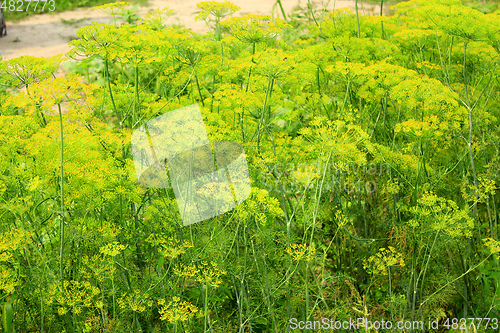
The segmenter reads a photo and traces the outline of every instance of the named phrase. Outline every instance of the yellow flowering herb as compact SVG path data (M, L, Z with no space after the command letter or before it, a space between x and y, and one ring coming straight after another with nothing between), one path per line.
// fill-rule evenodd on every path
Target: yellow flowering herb
M212 15L218 18L222 18L227 16L241 9L239 6L235 5L229 1L225 0L227 1L222 2L214 1L203 1L196 4L197 7L201 9L201 11L195 18L195 20L201 19L206 21L208 15Z
M485 247L487 247L491 254L496 254L500 252L500 242L491 238L484 238L483 240ZM500 258L500 255L497 257Z
M101 293L100 289L92 284L88 281L76 281L72 280L70 281L64 281L63 285L64 287L64 292L61 292L59 283L51 285L46 295L45 301L50 305L54 305L58 306L58 313L66 313L71 308L76 315L86 308L93 308L96 304L97 298Z
M132 293L128 293L125 295L117 299L118 304L121 309L140 313L145 312L147 308L151 307L153 305L152 300L149 299L149 295L138 290L134 290Z
M56 56L47 58L30 56L22 56L9 60L0 62L0 73L6 73L0 80L0 83L12 87L28 87L32 84L50 78L58 68L63 59L62 56Z
M290 247L286 248L285 251L291 256L294 261L298 261L302 260L309 261L313 260L315 252L316 252L314 245L310 246L311 245L301 244L290 244Z
M174 274L181 277L185 277L194 279L196 281L205 285L209 285L215 288L219 287L222 282L221 276L227 273L226 271L218 267L217 263L212 261L210 262L202 261L197 267L193 264L186 266L182 264L177 267L174 267Z
M233 17L225 20L220 23L222 27L228 28L230 34L239 40L251 44L263 42L276 36L283 33L284 29L291 29L292 27L283 20L278 18L272 21L270 15L264 15L250 14L243 17Z
M171 301L167 305L163 307L159 310L161 320L171 322L186 321L197 312L198 312L198 308L194 305L190 303L185 301L181 301L179 297L173 297ZM164 300L159 301L159 303L164 304Z
M172 260L185 253L187 248L193 247L193 244L188 240L184 240L184 244L178 244L172 237L168 237L162 234L156 235L150 235L145 241L149 243L154 246L159 246L158 252L162 255Z
M174 10L167 7L163 7L165 8L159 8L147 14L143 17L143 22L147 22L151 24L153 27L157 29L162 28L169 18L174 15Z

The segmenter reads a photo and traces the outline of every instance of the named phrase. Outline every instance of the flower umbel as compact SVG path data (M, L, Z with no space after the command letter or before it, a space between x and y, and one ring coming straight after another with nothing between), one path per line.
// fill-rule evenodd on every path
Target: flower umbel
M314 257L315 252L315 247L313 244L312 246L304 244L291 244L289 245L291 246L284 250L293 257L291 258L295 261L305 260L306 261L311 261Z
M125 249L125 246L120 244L116 241L100 248L100 253L114 257L119 254Z
M230 15L236 11L240 10L240 7L235 5L229 1L225 0L227 1L222 2L212 1L203 1L195 5L202 10L195 18L195 20L201 19L205 20L211 14L218 18L221 18Z

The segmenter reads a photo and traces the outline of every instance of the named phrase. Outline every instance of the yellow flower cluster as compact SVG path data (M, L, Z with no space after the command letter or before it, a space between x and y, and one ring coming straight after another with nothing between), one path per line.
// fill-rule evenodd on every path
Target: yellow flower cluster
M325 18L322 22L321 27L324 34L328 37L337 37L343 35L349 36L354 35L354 23L353 17L355 16L355 12L350 8L346 7L341 7L343 8L338 8L327 14Z
M279 49L273 49L269 48L263 51L256 52L252 60L256 63L255 69L255 73L262 76L282 79L289 73L296 63L294 61L294 56L287 52L285 52Z
M343 226L348 224L349 221L347 217L339 210L338 209L335 213L335 217L337 221L339 226Z
M27 239L33 234L26 232L20 228L16 229L1 233L0 242L0 253L4 254L7 252L11 253L23 247L27 243ZM10 259L10 254L9 257Z
M83 279L89 279L96 278L99 283L104 283L105 280L114 276L117 269L115 264L107 260L103 260L102 255L95 255L90 257L86 255L82 257L82 264L79 269L79 273L80 273Z
M4 74L1 81L8 86L16 87L29 86L34 83L50 78L54 72L58 69L60 64L63 61L62 56L58 56L46 58L40 57L40 58L32 56L22 56L6 61L0 62L0 72Z
M363 265L366 270L370 273L374 274L387 275L387 267L399 265L401 267L405 266L404 260L402 254L397 252L394 247L389 246L387 249L383 248L379 249L378 253L372 256L367 259L363 260Z
M316 252L315 247L314 245L310 246L311 245L301 244L290 244L290 247L289 247L285 249L286 253L290 254L293 260L296 261L304 260L310 262L308 261L312 261Z
M172 301L170 301L167 305L162 307L159 311L161 320L166 320L169 322L186 321L197 312L198 312L198 308L194 305L188 302L184 301L180 301L180 297L173 297ZM160 299L158 302L160 306L164 305L166 300Z
M418 29L414 28L410 29L405 29L403 28L396 32L393 37L402 48L406 50L409 50L421 48L429 41L435 40L437 32L439 38L442 34L442 33L431 30Z
M0 264L0 291L7 293L5 294L10 294L14 293L15 289L15 288L18 284L15 271L6 266L1 263Z
M369 137L367 133L358 125L352 125L340 120L331 121L323 116L316 116L309 124L310 126L301 128L298 132L302 135L296 141L311 158L317 158L318 154L318 146L314 144L308 144L309 142L318 143L324 152L332 151L331 158L343 163L353 163L361 165L366 164L366 154L362 151L362 147L370 148Z
M198 276L199 272L199 270L194 266L196 265L191 264L187 266L180 263L179 267L174 267L174 274L181 277L194 278Z
M203 261L197 267L192 264L186 266L182 264L179 266L174 268L174 274L181 277L194 278L196 281L205 285L209 285L215 288L218 288L222 282L221 276L227 274L226 270L219 268L217 263L213 261L209 262Z
M320 177L320 172L321 172L316 165L312 165L310 169L311 170L305 171L307 170L296 170L292 172L293 176L295 177L297 181L303 184L307 184L311 183L314 179L316 179Z
M64 281L64 293L60 292L60 284L53 284L47 293L46 301L50 305L54 304L58 306L58 311L60 315L67 313L68 309L72 309L75 314L80 314L84 308L89 308L97 306L96 297L101 292L99 288L93 285L88 281L75 281Z

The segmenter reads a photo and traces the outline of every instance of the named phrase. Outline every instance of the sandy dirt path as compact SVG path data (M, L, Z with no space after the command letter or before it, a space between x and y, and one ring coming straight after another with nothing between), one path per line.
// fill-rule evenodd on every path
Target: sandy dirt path
M40 57L46 57L68 52L70 48L68 43L75 34L77 30L93 21L104 23L110 23L112 18L106 14L90 9L78 9L78 10L59 13L50 13L34 16L18 23L7 22L8 35L0 39L0 54L5 61L24 55L30 55ZM149 0L149 7L139 7L138 12L141 16L154 9L168 7L175 10L175 16L171 17L168 23L179 23L198 32L204 32L208 30L204 21L194 21L198 9L195 4L200 0ZM231 0L242 9L235 15L243 15L251 13L270 15L273 11L276 16L281 17L278 6L274 6L275 0ZM367 15L379 13L381 8L377 5L360 3L358 7L361 14ZM286 14L290 13L295 6L299 5L305 7L307 0L282 0ZM330 9L346 7L354 8L355 1L335 1L331 0L327 8ZM72 20L76 23L70 25L63 23L62 19L68 21ZM322 1L316 1L319 6Z

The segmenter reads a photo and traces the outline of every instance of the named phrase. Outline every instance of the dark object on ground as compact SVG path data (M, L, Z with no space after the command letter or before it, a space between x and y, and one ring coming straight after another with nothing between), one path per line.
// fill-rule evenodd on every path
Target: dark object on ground
M0 8L0 37L7 35L7 29L3 12L3 10L4 9Z

